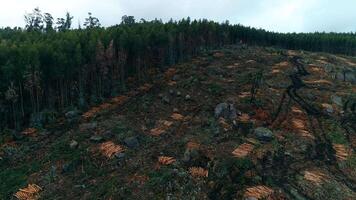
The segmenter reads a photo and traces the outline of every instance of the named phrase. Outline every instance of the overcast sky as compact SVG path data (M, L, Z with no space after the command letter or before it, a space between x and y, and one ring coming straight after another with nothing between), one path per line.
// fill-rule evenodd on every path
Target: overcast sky
M102 25L107 26L119 23L122 15L133 15L137 19L144 18L148 20L158 18L165 21L171 18L178 19L189 16L193 19L205 18L221 22L227 20L235 24L239 23L245 25L280 32L311 32L318 31L351 32L356 32L356 0L60 0L56 1L48 0L0 0L0 27L11 26L24 26L24 22L23 18L24 14L31 12L35 7L39 7L42 11L51 13L55 18L64 16L67 10L75 17L73 25L77 26L79 21L83 23L88 11L92 12L94 16L98 17Z

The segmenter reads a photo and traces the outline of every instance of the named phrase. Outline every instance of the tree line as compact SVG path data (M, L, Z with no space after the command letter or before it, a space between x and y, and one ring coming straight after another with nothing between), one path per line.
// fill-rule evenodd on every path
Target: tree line
M163 70L167 66L172 65L188 59L202 51L230 44L238 44L242 42L255 45L276 46L292 49L300 49L354 55L356 51L356 40L355 33L276 33L239 25L231 25L228 21L221 23L205 20L192 20L188 18L177 21L171 20L165 23L160 20L147 21L143 19L136 21L133 16L123 16L120 24L109 27L102 27L98 18L89 13L82 27L72 28L72 17L69 12L62 18L53 19L52 15L48 13L43 13L37 8L25 16L26 27L22 28L0 28L0 127L20 129L26 126L41 126L54 120L68 109L86 110L89 106L102 102L107 98L121 94L127 90L128 77L135 77L137 84L145 82L148 78L147 72L151 69Z

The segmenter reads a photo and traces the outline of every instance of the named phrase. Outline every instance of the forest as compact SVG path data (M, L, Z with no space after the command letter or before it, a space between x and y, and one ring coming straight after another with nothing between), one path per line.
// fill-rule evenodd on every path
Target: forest
M108 27L102 27L98 18L89 13L83 25L78 27L72 27L72 16L68 12L65 17L54 20L51 14L43 12L37 8L25 16L26 27L22 28L0 28L0 128L21 129L26 126L41 127L54 121L65 113L71 110L85 110L91 106L99 103L110 97L116 96L126 91L128 80L134 78L137 85L145 83L148 77L148 71L152 69L164 70L168 66L181 62L207 50L225 45L238 44L243 44L267 46L274 46L283 48L326 52L338 54L356 55L356 33L279 33L248 27L238 24L231 24L227 21L222 23L206 20L192 20L188 18L177 21L172 20L165 22L157 19L149 21L142 19L137 21L133 16L123 16L120 24Z

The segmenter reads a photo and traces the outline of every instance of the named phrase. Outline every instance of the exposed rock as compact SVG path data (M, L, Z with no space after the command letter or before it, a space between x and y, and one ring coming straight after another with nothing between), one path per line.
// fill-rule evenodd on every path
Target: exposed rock
M80 125L80 129L85 130L91 130L96 128L97 127L97 123L95 122L91 123L85 123Z
M78 161L72 161L68 163L65 163L62 168L62 173L64 173L73 172L77 166L78 165Z
M214 112L214 116L217 118L224 117L222 118L233 120L237 118L237 111L233 104L229 104L224 102L225 103L221 103L216 106Z
M333 71L334 67L333 65L329 64L325 64L324 68L325 72L329 73Z
M177 91L176 95L179 96L181 96L181 92L179 91Z
M103 133L104 137L110 138L114 136L113 132L110 130L108 130Z
M331 101L335 104L339 106L343 106L343 104L342 97L336 96L337 95L332 95L331 97Z
M100 136L96 135L92 136L91 135L90 140L93 142L100 142L104 139Z
M326 112L330 113L330 114L334 112L334 110L332 106L332 105L324 103L323 102L322 106L325 110Z
M173 89L170 89L169 92L172 96L174 93L175 93Z
M176 76L175 74L172 78L173 81L178 81L176 80L180 79L180 76L176 74Z
M356 83L356 72L352 71L347 71L346 73L345 71L344 77L345 81L353 83Z
M269 142L269 141L273 140L274 136L273 137L273 133L270 129L263 127L259 127L254 130L254 134L256 135L257 139L261 141L262 142Z
M163 102L169 104L170 102L170 100L168 96L163 96L162 99Z
M356 72L350 69L343 69L343 71L339 72L338 71L335 75L335 77L337 80L344 81L354 83L356 83Z
M191 96L190 95L186 95L185 98L186 100L190 100L191 98Z
M134 137L129 137L125 139L124 140L125 145L130 148L135 148L139 146L139 142L137 138L138 137L132 136Z
M126 154L122 152L115 155L115 157L119 159L123 159L124 158Z
M74 140L73 139L70 143L70 145L69 145L71 149L74 149L78 147L78 142Z
M65 118L66 116L67 120L71 121L76 119L79 118L79 113L80 115L79 111L75 110L71 110L73 111L69 111L65 113Z

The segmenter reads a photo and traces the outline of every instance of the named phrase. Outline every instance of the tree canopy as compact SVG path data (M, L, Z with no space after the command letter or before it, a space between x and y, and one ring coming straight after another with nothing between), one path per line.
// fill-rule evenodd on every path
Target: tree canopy
M82 109L125 91L128 77L135 77L138 83L144 82L147 78L147 71L152 68L160 69L192 57L201 51L229 44L237 44L241 42L258 45L275 46L291 49L300 49L352 55L356 54L356 33L276 33L239 25L232 25L227 22L221 23L205 20L191 20L190 18L164 23L160 20L147 21L142 19L137 23L133 16L123 16L121 24L105 28L101 26L99 20L89 12L84 24L85 29L72 29L72 16L68 12L64 18L58 18L55 28L52 15L48 13L43 13L37 7L33 12L25 16L26 28L4 28L0 30L0 127L20 128L31 123L35 126L41 126L69 107Z

